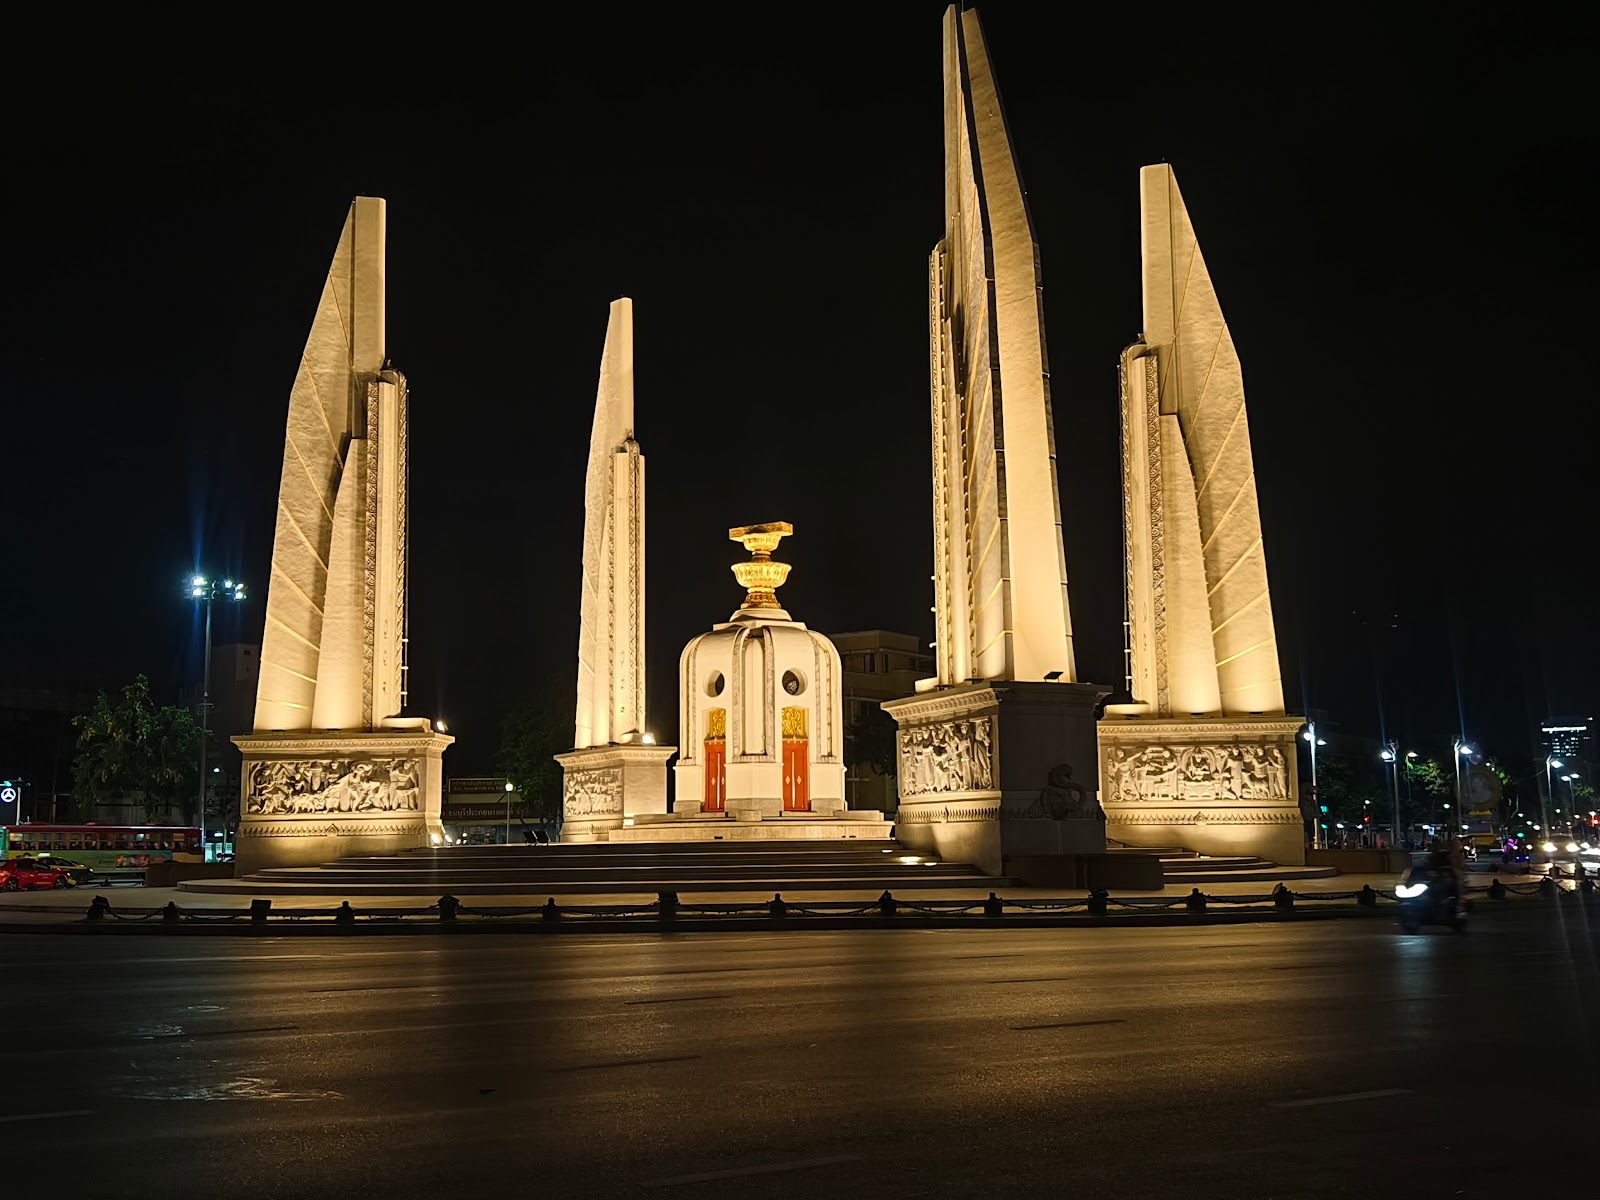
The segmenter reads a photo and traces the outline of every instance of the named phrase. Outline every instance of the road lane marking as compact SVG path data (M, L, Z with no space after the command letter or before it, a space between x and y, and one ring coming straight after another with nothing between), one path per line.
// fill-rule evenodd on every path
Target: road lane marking
M1297 1108L1390 1097L1411 1094L1411 1089L1391 1088L1377 1090L1274 1103L1268 1107L1283 1109Z
M93 1115L94 1110L65 1110L61 1111L0 1116L0 1123L10 1123Z
M643 999L624 1001L625 1005L649 1005L664 1004L732 998L732 994L717 994L711 995Z
M701 1055L684 1055L628 1059L561 1067L546 1068L550 1073L567 1073L587 1070L688 1061L702 1059Z
M1017 1026L1009 1027L1014 1031L1023 1031L1112 1025L1126 1023L1125 1019L1098 1019L1057 1023Z
M763 1174L787 1172L856 1161L861 1157L853 1154L843 1154L824 1157L758 1166L705 1172L645 1181L640 1186L647 1188L656 1188L714 1181Z
M1027 978L992 980L985 981L990 984L1005 984L1067 981L1068 982L1074 981L1074 977L1038 977L1036 978Z

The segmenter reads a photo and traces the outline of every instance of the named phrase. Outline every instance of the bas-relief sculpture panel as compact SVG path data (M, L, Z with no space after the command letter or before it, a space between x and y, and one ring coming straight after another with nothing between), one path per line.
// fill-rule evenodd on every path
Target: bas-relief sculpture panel
M982 716L929 725L901 728L899 740L899 785L901 796L989 789L994 786L992 759L992 717Z
M1288 774L1283 749L1272 745L1234 743L1226 745L1156 745L1135 749L1114 745L1105 750L1103 799L1113 803L1184 803L1198 801L1288 801Z
M269 816L336 813L420 811L421 791L419 764L413 757L369 760L332 759L263 761L247 764L249 788L245 801L245 814Z
M596 768L583 770L567 770L564 781L563 811L567 818L581 818L620 815L622 811L622 772L620 768Z

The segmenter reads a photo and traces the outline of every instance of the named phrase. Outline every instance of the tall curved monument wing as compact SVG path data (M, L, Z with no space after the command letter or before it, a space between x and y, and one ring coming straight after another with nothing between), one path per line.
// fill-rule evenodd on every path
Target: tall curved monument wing
M1122 365L1125 497L1128 554L1129 682L1134 699L1158 715L1283 714L1284 703L1256 493L1241 366L1171 167L1162 164L1141 169L1144 336L1124 353Z
M404 377L385 366L385 201L361 196L352 203L327 275L290 396L255 720L256 730L368 729L403 706L406 572L406 391Z
M1075 680L1037 244L977 15L951 6L944 16L945 233L929 259L929 300L933 442L937 680L939 687L980 680Z
M602 357L586 474L575 749L625 741L645 731L644 656L644 459L634 435L634 372L632 300L625 297L612 301Z
M441 843L442 753L454 740L423 716L404 716L407 625L408 400L406 378L388 365L385 335L385 201L359 196L351 205L323 287L290 396L253 734L234 737L243 758L236 860L240 871L326 862L347 854L389 854Z
M665 818L667 811L666 765L677 747L656 745L645 721L645 460L635 436L633 319L632 300L624 296L611 303L590 440L586 480L574 749L555 756L563 771L563 841L604 841L641 818Z

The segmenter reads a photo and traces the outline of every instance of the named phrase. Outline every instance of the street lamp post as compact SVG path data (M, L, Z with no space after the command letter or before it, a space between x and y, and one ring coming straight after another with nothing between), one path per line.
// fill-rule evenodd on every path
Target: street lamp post
M1461 761L1463 757L1470 759L1474 752L1469 744L1458 738L1454 741L1455 791L1456 810L1453 823L1458 826L1462 824L1462 819L1466 812L1462 788ZM1451 838L1459 840L1459 829L1452 829Z
M508 780L504 786L506 797L506 811L504 839L506 846L510 845L511 802L514 791L514 784Z
M197 574L190 580L190 598L204 602L205 609L205 624L201 714L201 733L199 760L199 789L197 821L200 837L201 861L205 861L207 847L206 820L206 807L208 787L207 760L209 729L209 682L212 654L212 611L214 602L218 600L240 603L245 599L245 584L231 579L217 581Z
M1393 841L1397 849L1401 839L1400 773L1402 760L1398 750L1398 744L1394 741L1390 741L1381 753L1384 760L1391 764L1393 775L1394 816Z
M1301 737L1310 745L1313 802L1312 825L1312 849L1320 848L1321 810L1321 798L1317 783L1317 747L1327 744L1325 740L1317 736L1315 722L1309 722Z
M1561 759L1553 755L1547 755L1545 762L1546 776L1546 787L1542 805L1542 819L1547 828L1550 823L1549 819L1551 806L1550 802L1553 797L1552 769L1562 769L1565 765Z

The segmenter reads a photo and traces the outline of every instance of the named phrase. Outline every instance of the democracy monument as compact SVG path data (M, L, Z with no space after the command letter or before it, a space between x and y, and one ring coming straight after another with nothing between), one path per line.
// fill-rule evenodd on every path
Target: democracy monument
M633 301L610 303L586 466L573 749L563 753L562 841L596 843L897 838L909 848L1004 876L1009 864L1105 861L1110 844L1304 862L1294 737L1303 723L1284 707L1240 364L1171 167L1140 171L1143 332L1119 360L1127 701L1100 708L1112 689L1076 676L1038 244L977 13L950 6L943 18L944 229L927 263L936 674L882 707L897 721L899 809L892 829L879 812L846 809L840 655L830 641L790 616L776 596L792 568L773 557L792 526L779 521L728 529L751 556L731 568L746 595L736 612L683 647L678 676L678 746L656 744L646 718L645 460L635 433ZM442 753L454 740L405 712L407 392L384 344L384 201L358 197L345 223L290 398L254 733L237 738L245 763L237 859L243 871L438 846Z

